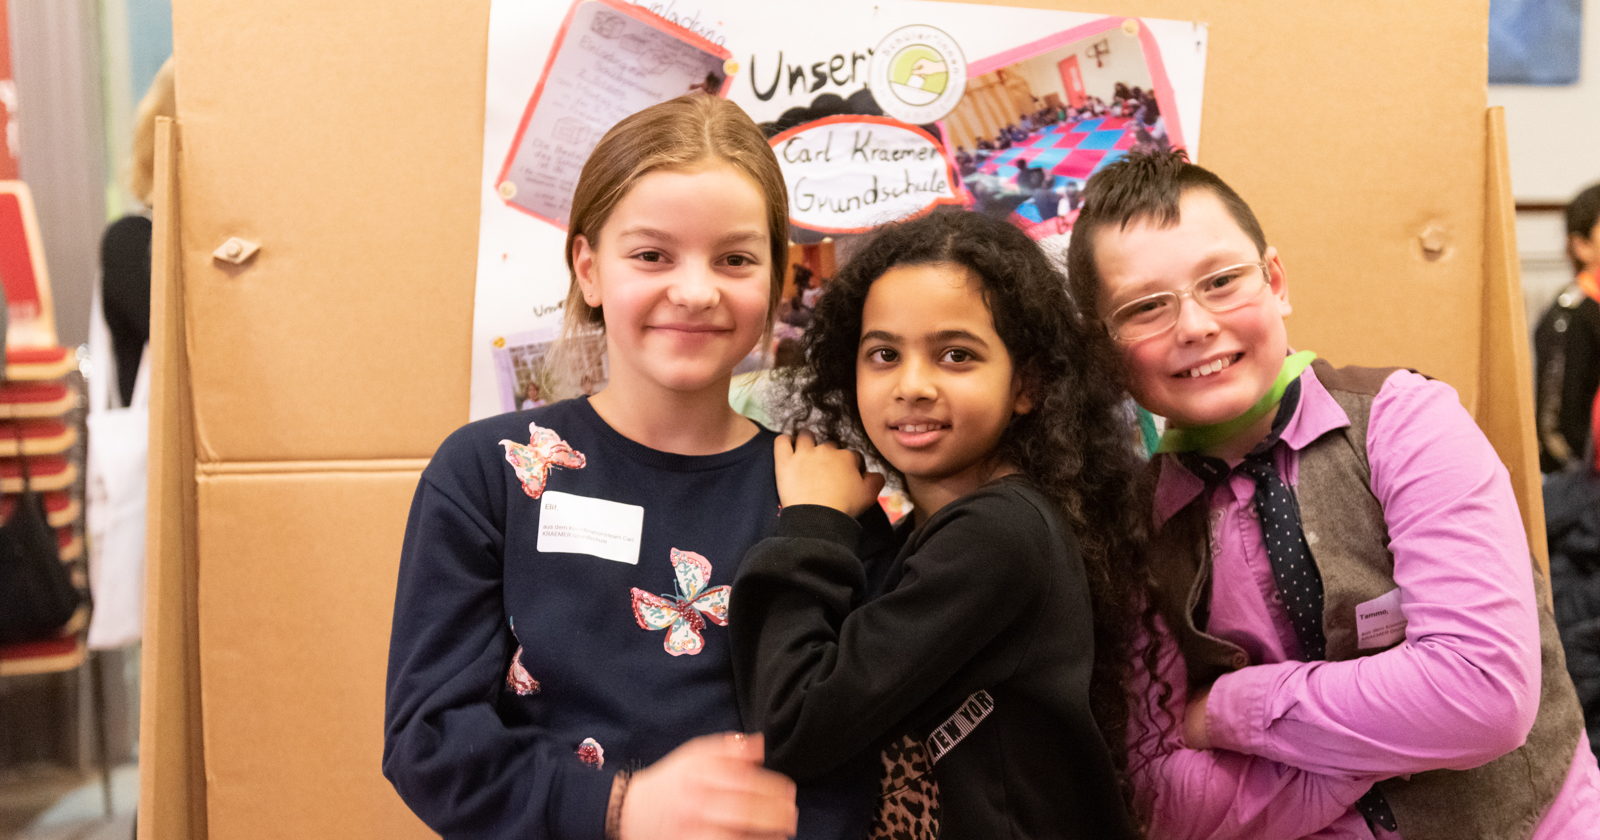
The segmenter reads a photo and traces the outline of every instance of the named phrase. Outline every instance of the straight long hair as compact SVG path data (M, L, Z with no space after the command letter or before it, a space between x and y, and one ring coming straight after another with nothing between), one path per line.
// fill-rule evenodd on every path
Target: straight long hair
M595 248L607 221L620 201L643 176L658 171L683 171L711 162L729 164L750 178L759 188L765 201L770 243L771 288L769 293L768 326L781 294L788 258L788 195L780 167L761 130L737 104L703 93L693 93L644 109L621 120L602 137L584 165L573 198L566 242L566 256L570 286L565 302L562 334L551 352L547 367L555 399L577 396L583 373L598 369L598 355L603 352L604 318L602 308L588 306L578 281L574 261L574 244L581 235Z

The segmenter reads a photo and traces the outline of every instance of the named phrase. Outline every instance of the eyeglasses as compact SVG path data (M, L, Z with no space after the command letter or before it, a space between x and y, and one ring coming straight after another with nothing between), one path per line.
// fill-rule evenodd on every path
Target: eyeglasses
M1117 308L1104 321L1113 338L1123 342L1133 342L1166 332L1178 323L1182 297L1188 297L1210 312L1219 313L1240 307L1254 300L1268 285L1268 270L1265 262L1233 265L1211 273L1199 279L1180 292L1165 291L1141 297Z

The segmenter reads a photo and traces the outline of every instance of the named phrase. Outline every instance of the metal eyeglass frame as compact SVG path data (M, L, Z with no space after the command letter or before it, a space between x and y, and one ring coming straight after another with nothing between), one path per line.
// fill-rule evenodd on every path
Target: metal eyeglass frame
M1216 313L1230 311L1253 301L1260 296L1262 290L1270 288L1270 270L1266 260L1235 264L1210 272L1194 281L1181 291L1165 291L1143 296L1120 306L1101 321L1114 340L1124 342L1138 341L1160 335L1172 329L1181 317L1182 298L1188 298L1209 312ZM1216 308L1207 304L1195 295L1195 291L1201 284L1220 276L1247 266L1255 266L1261 270L1261 287L1253 294L1223 308ZM1165 326L1153 332L1133 338L1123 338L1114 323L1118 314L1132 307L1152 300L1167 297L1174 299L1173 316Z

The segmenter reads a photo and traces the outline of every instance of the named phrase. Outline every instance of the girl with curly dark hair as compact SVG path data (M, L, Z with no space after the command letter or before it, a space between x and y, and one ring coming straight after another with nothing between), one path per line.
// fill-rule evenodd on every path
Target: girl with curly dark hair
M776 534L752 549L736 580L730 611L736 673L747 725L762 724L769 766L800 781L828 774L868 748L884 749L875 837L1131 837L1139 834L1125 801L1127 696L1124 687L1144 600L1144 535L1150 520L1133 425L1109 336L1071 304L1064 280L1034 243L1010 224L967 211L941 211L878 231L842 270L819 302L806 342L807 364L791 377L804 403L789 426L809 429L775 442L781 513ZM883 479L860 470L853 448L889 468L916 506L893 534L874 501ZM883 573L867 558L893 557Z

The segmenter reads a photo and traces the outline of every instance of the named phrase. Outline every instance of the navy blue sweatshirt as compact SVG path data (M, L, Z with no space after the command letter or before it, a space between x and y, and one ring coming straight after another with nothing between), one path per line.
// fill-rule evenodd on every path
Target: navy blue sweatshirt
M763 431L741 447L706 457L659 452L629 440L608 426L583 398L477 421L449 436L424 472L412 505L402 555L389 657L383 771L412 810L445 838L601 838L614 772L648 766L694 736L745 729L736 704L727 623L728 588L746 551L774 527L778 508L772 457L773 433ZM800 789L801 839L860 837L870 816L867 792L855 779Z

